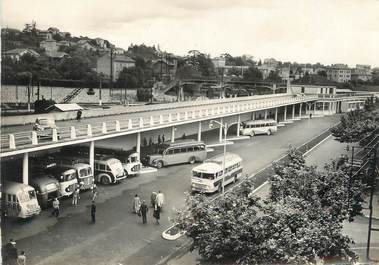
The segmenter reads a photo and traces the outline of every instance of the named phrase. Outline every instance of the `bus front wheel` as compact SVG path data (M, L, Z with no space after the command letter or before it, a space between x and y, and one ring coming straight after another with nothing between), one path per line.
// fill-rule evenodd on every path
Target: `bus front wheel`
M252 138L255 134L255 132L253 131L251 131L250 135Z
M109 185L110 183L110 179L106 176L102 176L100 180L100 182L104 185Z
M271 134L271 130L268 130L267 133L268 136L272 135Z
M195 157L191 157L189 160L190 165L191 164L194 164L196 162L196 158Z
M159 169L163 167L163 162L162 161L158 161L156 164L156 167Z

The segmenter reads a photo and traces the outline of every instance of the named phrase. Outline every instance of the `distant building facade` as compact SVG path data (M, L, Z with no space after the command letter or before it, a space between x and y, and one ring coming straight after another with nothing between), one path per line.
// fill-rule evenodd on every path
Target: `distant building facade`
M5 57L8 57L16 61L19 61L22 56L26 54L28 54L35 57L39 57L41 55L35 51L31 49L27 49L28 48L24 49L17 49L9 50L3 53L4 58Z
M114 55L113 58L112 63L113 77L113 81L116 81L118 78L120 73L124 68L128 68L135 67L135 61L132 59L126 56L122 55ZM109 54L105 54L97 59L97 63L96 70L97 73L101 73L108 77L112 76L111 75L111 58Z
M341 64L335 64L326 69L327 74L327 78L330 80L341 83L345 83L351 81L351 70L347 65Z
M351 76L351 80L358 81L358 80L365 81L369 81L372 79L371 66L369 65L362 65L358 64L357 63L356 68L352 69Z

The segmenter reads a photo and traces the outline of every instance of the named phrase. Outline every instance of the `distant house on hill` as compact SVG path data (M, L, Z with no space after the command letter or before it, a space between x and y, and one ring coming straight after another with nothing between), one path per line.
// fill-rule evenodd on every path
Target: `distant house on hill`
M118 55L123 54L125 53L125 50L123 48L117 47L114 49L114 54L120 54Z
M58 50L59 47L58 46L56 41L54 40L45 40L40 42L40 48L43 48L44 49L46 53L50 53Z
M164 59L160 59L154 60L152 62L153 70L153 74L156 76L163 76L161 77L167 76L171 76L174 74L175 68L175 63L169 61L163 58Z
M60 30L58 28L54 27L50 27L50 29L49 27L47 31L51 32L53 35L61 33L60 32Z
M57 59L68 58L70 57L70 55L64 52L55 51L51 51L53 52L46 53L47 56L51 58Z
M77 43L77 45L81 48L88 50L95 51L97 50L97 48L91 44L89 40L79 40Z
M112 71L113 81L116 81L118 78L120 73L124 68L128 68L135 67L135 61L132 59L126 56L122 55L115 55L113 56L112 65ZM106 76L110 77L111 75L111 58L109 54L105 54L97 59L97 63L96 72L104 74Z
M47 31L38 31L37 34L37 36L41 38L41 39L48 40L52 40L53 38L53 34L51 32Z
M107 41L101 38L95 38L94 41L95 41L97 46L101 49L103 49L107 48Z
M35 51L31 49L25 48L23 49L15 49L9 50L3 53L3 56L6 57L12 58L14 60L19 61L22 56L26 54L28 54L35 57L39 57L41 55Z

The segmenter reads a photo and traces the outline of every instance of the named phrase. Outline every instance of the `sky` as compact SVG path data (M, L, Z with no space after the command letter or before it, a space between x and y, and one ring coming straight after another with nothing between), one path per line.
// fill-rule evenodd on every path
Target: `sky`
M379 67L379 0L106 0L1 0L2 27L8 27L22 29L25 23L36 21L38 29L44 29L53 26L65 31L71 32L73 36L101 37L126 50L130 44L159 45L160 49L179 55L186 55L189 50L198 50L214 57L226 52L236 57L247 53L257 59L274 58L278 60L305 63L314 63L319 62L324 64L345 63L351 66L358 64L368 64Z

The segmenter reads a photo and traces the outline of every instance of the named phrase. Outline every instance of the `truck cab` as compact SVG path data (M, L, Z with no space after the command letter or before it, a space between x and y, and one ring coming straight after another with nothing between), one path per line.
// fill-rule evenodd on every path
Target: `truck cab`
M37 197L37 199L41 207L45 209L52 205L51 204L53 200L53 199L61 197L60 192L60 187L59 183L56 179L49 177L46 175L39 175L41 176L36 176L32 177L30 181L30 185L35 189Z

